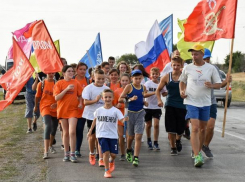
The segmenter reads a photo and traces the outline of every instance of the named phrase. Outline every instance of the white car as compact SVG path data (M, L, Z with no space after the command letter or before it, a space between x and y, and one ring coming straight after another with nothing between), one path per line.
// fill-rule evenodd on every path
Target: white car
M214 95L216 98L217 102L220 101L221 101L224 107L225 107L226 93L226 87L225 87L218 89L214 89ZM231 107L230 106L232 98L232 93L231 84L229 85L229 89L228 100L227 107ZM226 74L221 70L219 70L222 77L222 81L226 79Z

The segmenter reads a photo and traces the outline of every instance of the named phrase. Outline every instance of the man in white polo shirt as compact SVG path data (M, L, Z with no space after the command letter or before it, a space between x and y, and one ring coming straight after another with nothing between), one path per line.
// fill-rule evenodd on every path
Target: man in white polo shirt
M211 88L218 89L221 87L221 80L218 72L215 67L208 63L203 60L204 52L204 46L197 44L192 47L192 48L188 50L192 54L193 62L184 68L181 75L179 79L180 81L180 94L183 99L184 97L184 104L186 105L187 113L186 118L190 118L191 123L192 127L191 136L191 143L195 159L194 164L195 167L199 167L203 165L204 161L201 152L200 152L202 148L205 136L206 125L209 118L211 102ZM200 134L198 133L200 128Z

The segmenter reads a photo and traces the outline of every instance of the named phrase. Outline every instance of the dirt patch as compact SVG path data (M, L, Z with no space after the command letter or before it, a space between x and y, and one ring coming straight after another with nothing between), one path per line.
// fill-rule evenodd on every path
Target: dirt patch
M38 130L35 132L30 134L26 134L27 126L26 120L24 117L25 108L25 104L13 104L0 113L0 126L1 124L0 133L1 133L0 138L0 181L46 181L47 163L42 159L43 151L43 141L42 134L43 132L41 119L38 120Z

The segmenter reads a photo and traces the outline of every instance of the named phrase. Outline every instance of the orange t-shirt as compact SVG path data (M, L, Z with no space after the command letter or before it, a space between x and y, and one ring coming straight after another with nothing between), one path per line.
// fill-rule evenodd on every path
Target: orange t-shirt
M78 103L79 105L78 97L80 97L82 93L83 89L79 82L73 79L69 81L64 80L60 80L55 84L54 89L53 95L55 96L59 94L65 89L66 89L68 85L73 84L75 89L67 91L63 98L58 101L57 102L57 116L59 119L62 118L66 119L74 117L77 118L78 112Z
M78 77L75 77L75 81L76 79L80 84L82 86L82 90L83 89L88 85L86 77L80 80L76 78ZM81 118L84 110L85 105L84 107L84 103L83 102L83 106L80 110L80 108L78 108L78 114L77 118Z
M49 81L45 79L44 82L44 87L42 92L42 82L39 82L37 86L37 88L36 97L37 97L41 98L40 103L40 111L42 116L49 115L51 115L53 117L57 117L57 109L51 109L51 105L55 103L56 103L55 99L53 95L54 81L50 82Z
M116 106L119 102L118 101L120 96L124 89L125 88L117 88L114 92L114 97L113 104L116 108ZM121 103L120 102L121 106L122 107L118 108L122 113L124 116L124 111L125 107L124 103ZM123 123L119 121L118 124L119 125L124 126L124 124Z
M118 81L116 84L110 83L110 89L114 91L122 86L120 84Z

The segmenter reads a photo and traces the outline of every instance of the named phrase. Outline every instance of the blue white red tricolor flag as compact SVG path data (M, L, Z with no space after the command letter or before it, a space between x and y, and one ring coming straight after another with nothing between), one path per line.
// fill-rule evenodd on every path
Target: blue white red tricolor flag
M163 20L159 23L159 26L162 32L162 34L164 38L168 51L169 55L173 52L173 14Z
M81 62L85 63L88 67L89 68L93 68L97 65L100 65L102 63L103 59L102 54L102 50L100 38L100 33L98 33L94 42L88 51L81 59L79 62ZM88 71L87 70L86 77L89 77Z
M142 41L135 45L135 53L139 61L144 67L149 74L152 67L157 67L162 71L165 66L169 61L170 63L170 59L167 48L158 23L157 20L156 20L148 34L146 42Z

